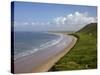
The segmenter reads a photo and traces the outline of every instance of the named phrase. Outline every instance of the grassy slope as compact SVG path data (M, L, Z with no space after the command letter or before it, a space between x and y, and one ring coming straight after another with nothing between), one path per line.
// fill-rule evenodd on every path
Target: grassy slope
M84 33L89 34L92 33L95 37L97 35L96 31L97 33L97 23L92 23L90 24L89 24L82 29L77 32L80 33Z
M72 49L73 50L68 51L70 52L68 53L60 60L49 70L52 71L71 70L88 69L92 69L97 68L97 46L96 48L97 40L97 33L96 35L97 29L97 25L96 23L92 23L88 25L81 30L76 33L72 34L73 35L77 36L78 38L78 40L76 44Z

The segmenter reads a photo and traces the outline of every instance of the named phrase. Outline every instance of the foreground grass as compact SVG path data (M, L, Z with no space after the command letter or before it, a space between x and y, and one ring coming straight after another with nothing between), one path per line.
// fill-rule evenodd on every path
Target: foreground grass
M70 70L74 70L89 69L93 69L97 68L97 49L96 45L97 47L96 43L97 45L96 36L88 34L82 33L83 32L79 33L76 33L72 35L79 37L78 38L78 40L75 46L62 58L60 58L62 59L58 61L50 70L51 71L59 71Z

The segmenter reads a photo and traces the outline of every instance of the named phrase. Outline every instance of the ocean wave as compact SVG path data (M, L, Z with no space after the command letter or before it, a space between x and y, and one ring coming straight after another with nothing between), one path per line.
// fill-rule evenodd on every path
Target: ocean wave
M57 44L63 39L63 35L59 34L55 34L60 36L59 39L55 39L51 41L45 43L39 46L41 47L37 48L33 48L30 50L28 50L24 52L18 54L14 56L14 60L18 59L18 58L26 56L34 53L40 50L44 50L44 49L48 48Z

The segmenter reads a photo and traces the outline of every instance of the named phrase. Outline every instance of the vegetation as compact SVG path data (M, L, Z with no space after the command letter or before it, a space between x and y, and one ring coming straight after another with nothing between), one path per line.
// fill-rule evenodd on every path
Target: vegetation
M92 23L88 25L81 30L80 30L77 32L73 34L70 35L73 35L78 38L78 40L75 46L63 57L49 70L52 71L59 71L70 70L74 70L89 69L93 69L97 68L97 23Z

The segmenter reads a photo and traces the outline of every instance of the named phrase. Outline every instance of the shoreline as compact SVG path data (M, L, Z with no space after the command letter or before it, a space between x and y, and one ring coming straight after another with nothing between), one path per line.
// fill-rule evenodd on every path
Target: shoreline
M58 36L58 34L63 36L63 40L61 41L57 44L53 46L42 51L38 51L37 53L29 55L30 56L24 57L22 59L15 61L14 62L14 66L15 68L14 73L18 74L19 73L32 73L41 72L45 72L49 70L60 58L61 60L61 57L63 57L75 44L77 40L77 38L73 36L69 35L66 35L62 33L57 33ZM55 32L54 34L56 34Z
M54 39L39 46L41 47L37 48L34 49L37 49L32 52L28 51L22 53L18 55L17 54L17 58L15 55L16 59L15 57L14 60L18 59L19 57L19 59L24 57L25 56L32 54L40 50L42 50L46 48L50 47L57 44L63 39L63 35L55 33L47 33L49 34L53 34L59 36L59 39L56 40ZM48 45L48 43L49 43L49 44Z
M50 59L45 63L41 65L34 69L33 69L32 73L43 72L47 72L50 68L54 66L56 62L58 62L66 53L70 51L70 50L75 44L77 40L77 38L73 36L71 36L73 39L69 46L65 48L62 52L56 55ZM65 34L64 33L64 35L65 35ZM69 36L70 36L70 35L69 34Z
M37 49L32 52L30 50L28 53L28 51L21 53L16 56L13 57L17 57L13 59L16 60L19 58L19 59L24 57L25 56L32 54L40 50L42 50L46 48L50 47L57 44L63 39L63 35L62 34L54 33L47 33L50 34L59 36L59 39L54 39L48 42L44 43L41 45L40 46L40 47L34 49ZM45 33L46 33L46 32L45 31ZM48 43L49 43L49 44L48 45ZM27 53L26 54L26 52L27 52ZM30 52L30 53L29 54L29 52Z

